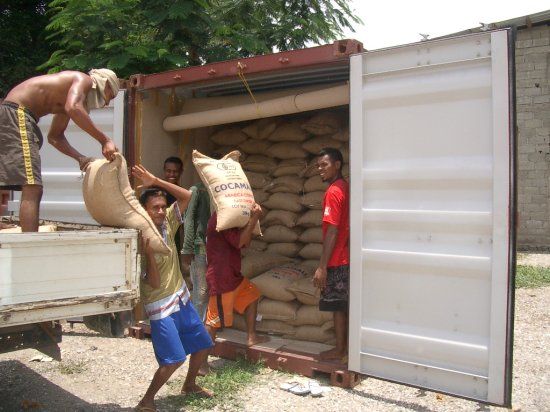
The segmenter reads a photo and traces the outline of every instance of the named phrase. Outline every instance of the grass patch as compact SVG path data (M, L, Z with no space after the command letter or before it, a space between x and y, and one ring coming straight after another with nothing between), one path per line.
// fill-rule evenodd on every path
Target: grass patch
M222 404L225 410L240 410L242 406L238 395L239 391L245 387L253 381L254 377L261 374L264 367L261 361L254 363L242 358L240 358L235 361L227 361L221 369L214 370L206 376L197 378L197 384L213 391L215 395L213 398L204 398L192 395L174 397L170 402L173 406L181 407L185 406L187 410L199 410L210 409ZM174 388L178 393L183 383L182 379L168 382L169 387Z
M57 366L58 371L62 374L66 375L70 375L83 373L86 369L86 362L81 360L79 361L61 361Z
M533 266L521 265L517 265L516 270L516 275L515 284L516 288L536 288L548 286L550 285L550 268Z

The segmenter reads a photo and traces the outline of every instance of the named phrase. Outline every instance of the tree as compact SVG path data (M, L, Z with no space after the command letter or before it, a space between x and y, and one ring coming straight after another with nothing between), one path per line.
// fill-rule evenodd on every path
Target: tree
M310 43L328 42L341 35L344 28L352 28L351 22L360 23L359 19L352 14L345 0L158 0L54 0L50 5L53 15L48 30L56 50L41 68L48 68L52 72L66 69L87 70L93 67L108 67L116 71L121 78L136 73L149 73L215 61L304 47Z
M45 62L54 50L46 40L44 30L49 21L46 12L46 0L3 0L0 6L0 97L5 96L11 88L26 78L45 73L45 71L37 70L37 66Z

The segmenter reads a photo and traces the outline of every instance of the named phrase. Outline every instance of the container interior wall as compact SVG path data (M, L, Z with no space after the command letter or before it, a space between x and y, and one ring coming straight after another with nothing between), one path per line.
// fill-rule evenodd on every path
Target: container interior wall
M349 105L242 122L224 124L169 133L162 130L162 121L166 116L176 114L170 110L169 93L159 93L155 99L150 95L142 101L143 137L141 147L142 162L161 177L163 159L171 155L179 155L184 161L183 187L187 187L200 180L190 159L193 148L207 155L216 152L222 154L238 149L241 153L241 165L247 176L256 200L264 211L261 221L263 236L255 238L248 249L242 251L242 273L259 288L263 296L259 304L258 313L261 320L256 323L258 331L294 339L329 345L334 344L334 332L331 313L318 311L319 291L312 286L311 278L319 260L322 246L321 220L322 216L322 199L328 184L322 182L316 167L316 154L323 146L340 148L344 158L344 176L349 179ZM178 115L250 103L252 97L246 95L183 100L179 105ZM262 95L260 99L294 93L295 89ZM245 330L244 320L236 314L234 325L236 329ZM295 292L288 292L289 286Z
M137 144L137 162L142 164L157 176L163 177L163 166L165 159L171 156L176 156L181 158L184 164L184 172L181 178L181 186L189 187L200 179L191 162L191 155L193 148L205 153L210 153L211 146L207 138L211 133L210 127L198 129L173 132L168 132L163 129L162 122L168 116L176 114L184 102L168 92L160 90L140 92L140 124L138 128L141 134Z

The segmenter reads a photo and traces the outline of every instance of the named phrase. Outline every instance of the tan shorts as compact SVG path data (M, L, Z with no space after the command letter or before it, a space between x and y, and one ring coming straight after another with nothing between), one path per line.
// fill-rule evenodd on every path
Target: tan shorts
M4 101L0 106L0 188L15 190L21 190L22 185L42 185L41 172L41 161L39 152L43 142L43 138L37 123L38 119L26 108L13 102Z
M234 291L225 293L217 296L210 296L205 324L212 327L217 328L222 327L222 318L224 327L231 327L233 324L233 310L242 315L250 304L258 300L261 295L257 287L246 278L242 278L244 279Z

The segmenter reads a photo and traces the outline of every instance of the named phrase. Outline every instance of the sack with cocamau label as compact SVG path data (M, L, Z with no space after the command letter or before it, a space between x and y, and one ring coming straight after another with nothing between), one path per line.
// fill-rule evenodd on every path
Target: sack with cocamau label
M207 188L214 203L214 206L217 213L217 223L216 230L221 231L227 229L244 227L248 222L250 218L250 211L255 201L252 189L244 172L238 160L240 155L240 151L232 151L220 159L214 159L202 154L196 150L193 150L192 159L194 165L201 179ZM260 234L259 222L254 231L255 234Z

